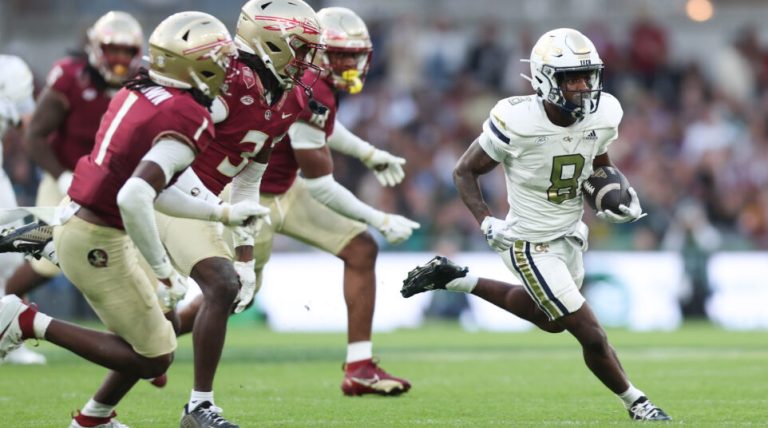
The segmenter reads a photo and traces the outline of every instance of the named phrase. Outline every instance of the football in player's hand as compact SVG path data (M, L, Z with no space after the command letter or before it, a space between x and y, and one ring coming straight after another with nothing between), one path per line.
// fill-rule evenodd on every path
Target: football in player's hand
M596 211L609 210L620 215L619 205L623 204L629 206L631 200L631 196L628 190L630 186L628 181L624 175L615 167L604 166L596 168L591 176L583 182L582 187L583 194L589 205Z

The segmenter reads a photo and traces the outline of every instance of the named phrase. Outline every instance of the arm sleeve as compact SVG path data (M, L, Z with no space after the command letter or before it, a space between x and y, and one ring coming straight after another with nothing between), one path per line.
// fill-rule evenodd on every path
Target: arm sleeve
M375 209L364 203L357 198L348 190L339 184L334 179L331 174L312 179L305 179L306 185L309 192L315 199L339 213L349 218L361 221L378 228L384 221L385 217L384 213Z
M246 200L251 200L258 201L260 194L260 186L263 175L267 167L265 163L252 162L238 174L234 178L232 182L232 190L230 196L230 203L234 204Z
M327 144L330 148L337 151L359 159L364 160L370 157L376 149L374 146L354 134L343 126L340 122L335 121L333 133L328 138Z
M157 194L153 187L144 180L138 177L130 177L118 193L117 201L126 231L149 264L158 278L168 278L172 272L172 267L160 238L154 214L154 200ZM189 166L194 158L194 151L187 145L172 139L160 139L141 160L156 163L162 170L167 182L178 172Z
M172 187L175 187L186 194L205 201L215 204L221 203L220 198L207 188L195 172L193 168L187 168L177 177L176 181Z
M211 107L211 115L213 123L218 123L222 122L227 118L229 113L227 104L222 97L218 96L214 100Z
M123 186L117 196L117 201L126 231L134 243L151 267L157 278L169 278L173 269L161 241L154 215L153 201L156 196L155 190L143 179L136 177L131 177Z
M208 221L220 221L224 209L219 204L203 198L192 196L175 185L167 188L158 196L154 203L155 209L160 212L170 216Z
M291 146L295 149L316 149L321 147L326 144L326 136L324 131L305 122L297 121L290 126L288 133L291 142Z
M192 163L195 157L195 153L189 145L170 138L162 138L145 154L142 160L146 161L150 161L158 165L164 173L167 184L176 173L182 171Z

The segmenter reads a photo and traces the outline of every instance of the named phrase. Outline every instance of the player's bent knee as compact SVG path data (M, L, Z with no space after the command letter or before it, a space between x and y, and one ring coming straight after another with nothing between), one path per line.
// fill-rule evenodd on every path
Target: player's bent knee
M367 232L362 232L353 238L338 255L346 264L354 266L374 266L378 253L378 246L374 238Z
M223 258L211 258L201 261L196 264L191 273L192 278L198 283L204 296L205 301L209 303L220 303L228 306L233 303L239 291L239 281L231 261Z
M167 372L168 369L173 361L173 354L171 353L152 358L144 358L144 363L138 376L143 379L150 379L158 377Z
M605 356L610 354L610 348L605 334L600 328L592 332L589 336L584 338L580 341L584 350L589 353L595 355Z
M536 325L542 330L546 332L555 334L558 333L562 333L565 329L566 328L552 321L542 322Z

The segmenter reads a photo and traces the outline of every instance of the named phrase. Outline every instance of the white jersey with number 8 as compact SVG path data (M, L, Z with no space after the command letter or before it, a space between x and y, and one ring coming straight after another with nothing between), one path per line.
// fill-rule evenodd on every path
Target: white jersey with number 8
M483 124L483 132L479 138L479 144L490 157L504 166L510 210L506 219L514 224L512 231L515 237L531 242L545 242L573 233L580 222L584 211L580 185L592 172L592 162L595 157L606 152L609 144L617 138L619 125L623 112L618 100L609 94L602 92L598 111L579 122L567 127L556 126L548 119L541 100L534 95L513 97L499 101L491 111L489 119Z

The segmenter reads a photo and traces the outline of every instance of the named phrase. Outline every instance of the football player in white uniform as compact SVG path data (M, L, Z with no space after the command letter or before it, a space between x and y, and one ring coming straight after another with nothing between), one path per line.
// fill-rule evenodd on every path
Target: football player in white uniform
M603 63L591 41L577 30L562 28L546 32L535 44L530 57L531 82L536 95L513 97L498 102L483 126L483 132L461 157L454 171L454 179L460 196L480 224L490 247L499 253L506 266L523 283L523 287L467 275L467 270L440 256L410 272L401 292L405 297L424 291L439 288L472 293L550 332L569 331L582 345L585 362L598 379L620 398L633 420L669 420L670 416L649 401L644 393L631 384L596 317L580 292L584 274L582 254L587 248L587 226L582 222L583 202L580 187L596 167L612 165L607 152L609 144L617 138L622 109L615 97L601 91ZM496 218L483 199L477 179L500 165L504 168L510 209L505 219ZM598 212L598 217L614 223L633 221L643 216L637 194L630 189L632 199L629 206L620 205L620 215L610 211Z
M30 117L35 106L33 98L33 76L25 62L16 56L0 55L0 208L5 209L17 208L17 204L13 188L9 179L2 168L2 138L6 130L10 127L20 126ZM23 255L16 253L1 253L0 258L0 294L4 294L6 281L23 262ZM44 356L25 347L21 347L9 353L1 362L16 364L43 364L47 361ZM1 230L15 225L0 225Z

